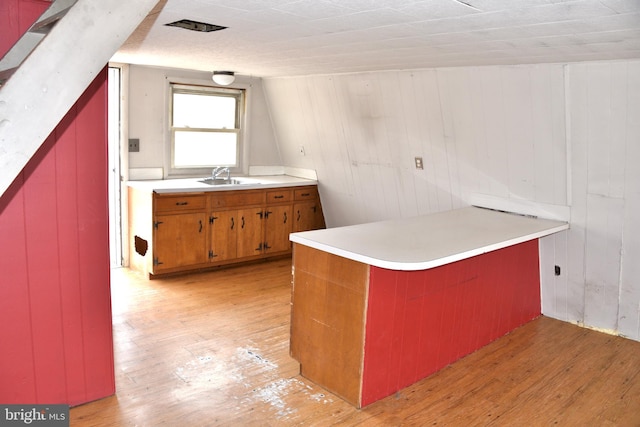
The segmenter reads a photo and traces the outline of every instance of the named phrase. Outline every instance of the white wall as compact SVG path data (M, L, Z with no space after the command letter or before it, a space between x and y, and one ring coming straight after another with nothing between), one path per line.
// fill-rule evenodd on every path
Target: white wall
M567 74L568 89L567 103L569 128L568 139L572 152L570 165L572 210L571 230L565 234L544 239L541 252L561 265L566 265L567 274L552 279L554 283L548 287L543 301L545 313L551 316L640 340L640 222L640 86L640 61L571 64Z
M173 77L204 84L211 84L211 73L193 71L157 68L131 65L129 69L129 138L140 138L140 152L129 153L129 168L163 168L165 164L165 140L167 136L166 114L167 108L167 78ZM262 79L237 76L236 83L250 86L247 102L247 110L250 118L248 123L246 144L248 165L244 165L245 169L249 166L270 166L282 164L279 154L263 90Z
M638 201L639 176L633 165L640 162L638 62L572 65L540 65L476 67L269 79L263 81L284 166L316 169L328 226L337 226L446 210L466 205L472 192L557 205L572 205L572 230L543 240L541 247L543 312L547 315L640 339L640 287L638 269L640 234L630 218L640 216ZM425 170L415 170L414 156L423 156ZM553 276L553 265L561 265L562 276ZM299 146L306 148L302 157Z
M317 171L329 227L440 211L463 206L471 193L477 192L505 197L521 198L545 203L563 205L567 204L564 91L563 65L539 65L510 67L476 67L278 79L269 79L264 82L283 160L286 166L309 168ZM414 165L416 155L424 158L424 170L417 170ZM304 145L306 156L299 155L299 145Z

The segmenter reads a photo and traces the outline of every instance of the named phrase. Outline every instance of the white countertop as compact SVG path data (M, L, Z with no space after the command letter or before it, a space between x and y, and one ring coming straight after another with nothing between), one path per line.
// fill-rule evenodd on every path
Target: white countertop
M210 185L199 181L203 178L190 178L159 180L129 181L126 184L131 187L157 193L173 193L196 192L222 191L256 189L273 188L288 186L296 186L315 185L318 181L286 175L275 175L257 176L253 175L248 177L231 177L234 179L241 180L241 184Z
M570 228L567 222L535 218L474 207L454 210L416 217L296 233L290 234L290 241L367 264L387 269L412 271L432 268L555 233Z

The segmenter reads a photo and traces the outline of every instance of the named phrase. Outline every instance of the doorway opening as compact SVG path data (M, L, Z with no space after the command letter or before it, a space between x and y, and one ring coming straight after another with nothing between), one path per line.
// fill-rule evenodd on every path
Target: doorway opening
M122 237L122 164L121 160L122 146L122 68L109 66L108 71L108 146L109 218L110 267L115 268L122 267L124 263Z

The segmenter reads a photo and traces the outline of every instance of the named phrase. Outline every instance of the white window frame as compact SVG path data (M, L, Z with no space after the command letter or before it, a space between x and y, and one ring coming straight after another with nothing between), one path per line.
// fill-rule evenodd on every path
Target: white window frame
M167 78L165 118L166 140L164 178L206 177L211 174L213 166L228 166L226 165L212 165L212 167L180 167L178 168L174 167L172 113L172 109L173 87L175 86L196 92L231 93L237 93L239 96L237 105L238 123L238 137L237 152L236 156L237 160L237 165L230 168L232 174L243 174L245 171L246 159L247 155L246 142L248 132L246 131L247 115L247 100L249 96L249 85L239 84L235 84L230 87L221 87L212 85L205 81Z

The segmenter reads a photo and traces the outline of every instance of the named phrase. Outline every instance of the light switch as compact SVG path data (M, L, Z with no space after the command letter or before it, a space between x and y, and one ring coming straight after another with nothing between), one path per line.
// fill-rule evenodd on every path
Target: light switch
M415 157L415 165L416 169L420 169L420 170L424 169L423 165L423 161L422 157Z

